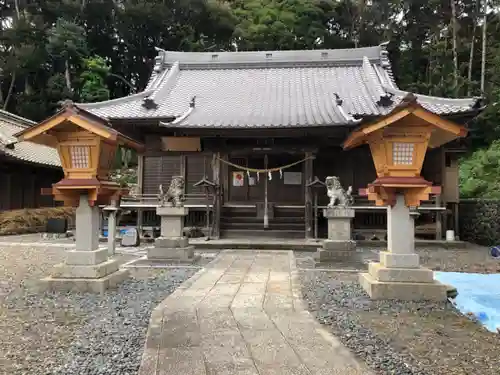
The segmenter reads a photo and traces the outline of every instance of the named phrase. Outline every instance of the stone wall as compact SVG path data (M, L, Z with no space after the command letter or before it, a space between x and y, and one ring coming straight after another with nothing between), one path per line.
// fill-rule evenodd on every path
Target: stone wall
M460 234L461 240L487 246L500 245L500 200L461 200L459 206L459 214Z

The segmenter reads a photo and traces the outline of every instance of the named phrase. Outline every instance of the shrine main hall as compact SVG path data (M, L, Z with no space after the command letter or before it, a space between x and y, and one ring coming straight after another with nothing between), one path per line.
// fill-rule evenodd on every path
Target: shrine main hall
M238 52L173 52L159 49L149 81L143 91L129 96L97 103L73 103L71 109L90 121L98 120L145 145L138 162L138 194L133 201L123 200L122 207L138 208L140 227L153 228L160 224L155 214L159 185L168 186L174 176L183 176L185 180L186 205L190 210L186 224L211 231L214 237L245 238L255 236L278 238L302 238L325 237L326 222L320 213L328 201L323 183L327 176L337 176L344 189L352 186L355 211L354 232L361 236L372 236L386 229L386 212L357 193L378 178L368 144L344 151L343 144L353 131L396 115L407 126L443 120L464 126L483 109L480 98L453 99L422 95L398 89L385 45L364 48L329 50ZM423 162L422 177L441 187L441 194L422 203L415 234L440 239L446 229L458 230L458 157L465 148L465 141L452 140L429 149ZM412 164L415 151L411 144L403 143L393 147L391 158L402 165Z

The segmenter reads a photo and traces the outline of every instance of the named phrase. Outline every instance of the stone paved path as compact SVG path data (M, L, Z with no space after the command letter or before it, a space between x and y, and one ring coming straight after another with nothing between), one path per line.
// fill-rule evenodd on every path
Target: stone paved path
M305 309L301 300L294 255L291 251L223 251L216 259L185 283L159 305L152 314L139 375L328 375L341 374L345 375L372 374L355 360L345 347L334 337L320 326Z

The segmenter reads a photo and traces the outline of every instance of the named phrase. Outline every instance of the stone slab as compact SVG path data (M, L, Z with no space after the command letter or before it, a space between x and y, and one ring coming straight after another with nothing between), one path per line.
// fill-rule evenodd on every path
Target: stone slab
M300 285L293 252L265 251L250 252L229 250L221 252L213 262L170 294L152 313L141 366L139 374L176 375L196 373L202 375L296 375L325 374L373 375L371 371L360 367L353 356L326 330L320 332L320 326L304 307L304 303L296 303L300 296ZM199 364L200 353L203 357L204 367ZM189 365L177 364L185 360Z
M323 216L327 218L348 218L350 219L355 217L355 211L353 208L337 206L338 207L333 207L324 209L323 212Z
M96 279L104 277L108 275L117 271L119 267L119 261L116 259L109 259L102 263L95 265L70 265L63 263L55 265L52 273L52 277L57 278L75 278Z
M315 259L320 262L339 261L355 258L356 250L356 242L350 240L346 241L330 240L325 240L323 243L323 247L317 249L317 253L315 255Z
M327 226L328 226L328 239L333 240L352 240L351 218L337 217L335 218L329 218Z
M151 260L160 260L171 259L185 261L194 260L194 246L188 246L181 248L165 248L155 247L147 249L147 258Z
M380 252L380 262L383 267L388 268L417 268L420 266L419 259L419 254L395 254L390 252L384 251L386 252Z
M328 251L355 251L356 249L356 242L351 240L328 240L330 239L323 241L323 250Z
M320 248L314 256L314 259L319 262L323 262L342 261L351 259L354 257L354 253L351 251L331 251L325 250Z
M187 237L158 237L155 241L155 246L161 248L184 248L189 246L189 241Z
M399 282L383 282L376 280L368 273L361 273L359 277L359 281L361 285L371 298L376 300L385 299L394 299L410 301L419 301L423 300L440 301L445 301L447 298L447 286L436 281L429 283Z
M376 262L369 262L369 274L376 280L384 282L405 282L428 283L432 283L434 280L433 275L433 271L429 269L421 267L413 269L414 268L387 268L383 267L380 263Z
M160 228L161 236L165 238L174 238L183 237L184 216L161 216L161 223Z
M48 277L40 280L40 288L43 290L51 290L69 292L81 292L104 293L105 290L115 288L123 281L127 279L129 275L129 271L125 269L119 269L119 270L102 278L96 279L88 279L82 278L78 279L72 278L60 278Z
M96 250L88 251L74 250L66 251L65 262L68 265L94 265L99 264L105 262L108 258L108 253L107 249L100 249Z
M188 213L188 208L186 207L171 207L165 206L167 207L157 207L156 212L157 216L186 216Z

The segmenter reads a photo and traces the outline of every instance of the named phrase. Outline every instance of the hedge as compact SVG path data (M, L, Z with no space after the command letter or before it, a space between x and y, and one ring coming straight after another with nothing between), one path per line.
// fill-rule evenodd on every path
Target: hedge
M45 230L49 218L65 218L70 219L74 217L75 209L71 207L51 207L49 208L25 209L6 211L0 212L0 235L7 235L31 233L41 232Z
M459 206L460 236L462 240L486 246L500 245L500 200L461 200Z

